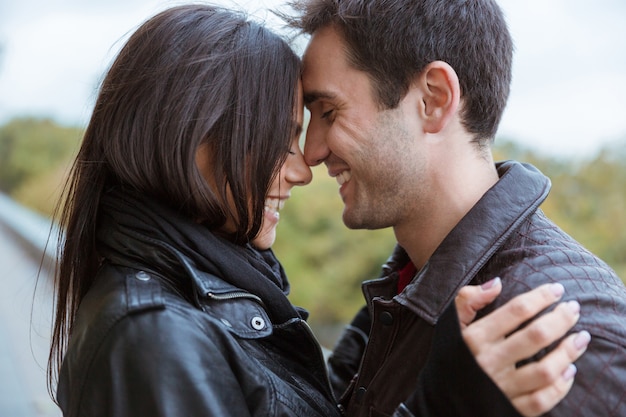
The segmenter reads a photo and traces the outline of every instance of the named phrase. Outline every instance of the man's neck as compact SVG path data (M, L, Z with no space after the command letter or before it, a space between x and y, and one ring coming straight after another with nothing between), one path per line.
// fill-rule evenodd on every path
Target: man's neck
M394 231L397 241L406 251L417 269L421 269L449 233L482 197L498 180L498 175L490 152L488 155L467 157L467 154L456 157L445 158L445 166L433 173L434 197L423 206L424 210L415 210L416 215L401 224L394 227Z

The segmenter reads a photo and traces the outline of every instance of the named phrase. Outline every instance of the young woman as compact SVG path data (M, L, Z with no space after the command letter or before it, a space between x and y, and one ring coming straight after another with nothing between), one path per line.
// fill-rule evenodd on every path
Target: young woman
M58 383L56 398L65 416L340 416L329 382L321 349L305 321L308 313L287 301L289 285L282 268L272 252L279 209L289 197L292 186L310 183L311 173L297 144L302 128L302 96L299 85L300 60L283 40L263 27L234 12L206 5L188 5L168 9L145 22L127 41L105 77L79 153L72 168L58 216L65 233L56 280L57 307L48 372L51 387Z

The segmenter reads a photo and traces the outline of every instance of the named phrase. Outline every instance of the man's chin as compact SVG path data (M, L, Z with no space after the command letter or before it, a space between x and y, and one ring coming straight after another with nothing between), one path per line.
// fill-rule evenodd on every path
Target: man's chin
M359 229L363 229L365 228L363 220L354 215L355 214L346 207L343 212L342 219L344 224L347 228L355 230Z
M353 230L359 230L363 229L372 230L385 229L383 228L391 227L391 225L384 223L382 218L375 216L368 216L363 213L359 213L354 210L350 210L347 206L344 209L342 217L343 222L346 227Z

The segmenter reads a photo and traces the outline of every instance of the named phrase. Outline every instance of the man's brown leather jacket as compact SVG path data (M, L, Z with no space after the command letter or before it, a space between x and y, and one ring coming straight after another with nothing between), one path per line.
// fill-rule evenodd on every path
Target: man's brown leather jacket
M550 180L532 166L509 161L497 165L500 179L455 227L401 294L396 293L398 272L409 260L402 248L397 248L383 269L383 278L365 282L363 288L367 304L367 313L362 312L344 334L331 358L331 380L336 393L346 390L342 400L348 416L390 416L397 405L409 397L418 382L417 378L431 349L433 336L441 316L460 288L467 284L481 284L495 277L502 277L503 293L480 315L485 315L515 296L547 282L561 282L565 288L564 300L577 300L581 306L581 317L573 331L587 330L593 335L587 351L576 363L578 370L573 388L563 401L547 415L555 417L626 416L626 288L612 269L569 236L548 219L538 207L548 195ZM449 401L448 416L473 415L471 410L454 408L463 402ZM479 382L466 381L466 394L480 396L484 391ZM459 366L455 356L448 358L450 367ZM450 378L450 388L460 382ZM537 357L545 355L543 350Z

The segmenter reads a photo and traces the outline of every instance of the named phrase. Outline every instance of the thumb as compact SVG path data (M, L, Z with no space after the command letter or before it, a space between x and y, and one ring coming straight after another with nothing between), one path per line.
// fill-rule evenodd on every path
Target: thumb
M481 285L469 285L462 288L456 296L455 301L461 327L462 330L469 325L475 319L476 313L494 300L500 294L502 287L500 278L497 277Z

